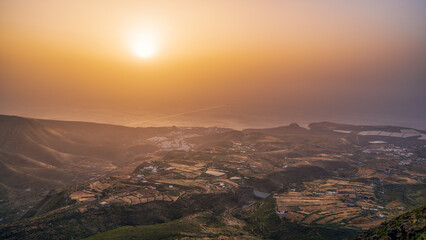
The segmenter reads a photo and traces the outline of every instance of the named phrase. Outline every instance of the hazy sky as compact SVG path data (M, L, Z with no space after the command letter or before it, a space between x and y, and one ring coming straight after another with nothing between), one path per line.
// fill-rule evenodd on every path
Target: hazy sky
M0 0L0 114L14 114L26 116L107 122L153 125L166 119L168 124L187 122L196 125L209 118L215 124L225 118L256 122L269 121L275 124L299 121L337 120L361 123L394 124L399 123L426 129L426 1L394 0L368 0L346 1L333 0L291 1L280 0L262 1L247 0L199 1L92 1L88 0L56 1ZM135 54L134 47L146 47L147 38L156 51L151 58L143 59Z

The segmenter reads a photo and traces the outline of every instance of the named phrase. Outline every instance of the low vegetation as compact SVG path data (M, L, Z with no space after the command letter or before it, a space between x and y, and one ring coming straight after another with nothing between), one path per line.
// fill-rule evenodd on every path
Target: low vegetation
M397 217L383 223L377 227L371 229L360 235L355 238L358 240L368 240L391 239L405 239L422 240L426 239L426 206L424 206L405 213Z

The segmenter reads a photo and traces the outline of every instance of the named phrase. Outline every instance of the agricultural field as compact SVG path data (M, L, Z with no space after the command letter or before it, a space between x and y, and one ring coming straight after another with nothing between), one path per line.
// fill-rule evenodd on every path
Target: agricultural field
M154 128L128 139L129 129L124 134L126 140L120 146L123 155L114 155L124 159L109 171L91 166L92 175L83 181L72 179L70 185L51 191L36 203L30 202L19 209L20 214L13 215L13 208L1 202L7 211L7 222L0 227L0 238L8 239L11 233L24 239L36 239L47 234L71 234L76 238L86 237L119 227L126 231L167 228L167 223L196 216L204 233L200 235L190 230L185 237L221 236L221 231L228 231L225 236L245 236L255 238L278 238L284 235L295 236L308 230L311 240L320 235L325 239L344 239L368 228L378 226L383 222L407 211L426 204L426 142L420 139L357 133L364 131L402 132L398 127L382 128L320 123L303 128L296 124L270 129L248 129L240 131L230 129L210 128ZM24 193L47 192L44 188L38 189L25 186ZM127 228L128 225L148 225L151 227ZM113 161L108 159L104 166L110 166ZM21 217L19 221L12 221L13 217ZM34 229L29 234L22 229ZM50 228L52 221L58 228Z
M304 191L298 191L292 189L286 193L275 195L277 203L277 212L285 212L281 217L293 221L299 221L308 224L339 225L341 226L367 228L378 224L390 217L396 216L397 212L379 205L374 194L374 187L363 183L334 178L333 179L319 180L304 183Z

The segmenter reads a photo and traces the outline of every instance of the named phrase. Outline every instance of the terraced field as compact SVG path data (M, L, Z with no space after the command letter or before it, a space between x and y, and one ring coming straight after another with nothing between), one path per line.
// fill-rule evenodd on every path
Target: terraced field
M365 228L376 225L389 217L394 217L397 213L378 204L374 195L374 187L360 182L351 182L347 180L334 178L326 180L318 180L304 183L305 190L297 192L293 189L286 193L277 195L277 211L282 211L287 212L281 217L294 221L299 221L308 224L336 224L348 227L354 228L358 227Z

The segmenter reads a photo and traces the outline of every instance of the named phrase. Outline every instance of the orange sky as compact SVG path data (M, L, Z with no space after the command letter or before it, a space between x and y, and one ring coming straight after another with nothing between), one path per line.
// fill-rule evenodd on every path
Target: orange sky
M191 1L40 1L4 0L0 3L0 113L44 117L64 116L64 118L88 120L78 114L66 114L73 108L88 112L105 111L112 115L123 114L155 117L179 112L220 105L232 106L233 111L244 109L254 115L271 114L271 118L295 115L318 118L349 113L368 116L377 112L390 118L403 115L413 119L425 119L426 115L422 101L426 101L425 65L426 27L426 4L421 1L358 1L346 2L334 0L318 1ZM150 59L140 59L132 53L130 44L138 33L153 33L158 40L158 53ZM97 121L112 122L107 118L98 116Z

